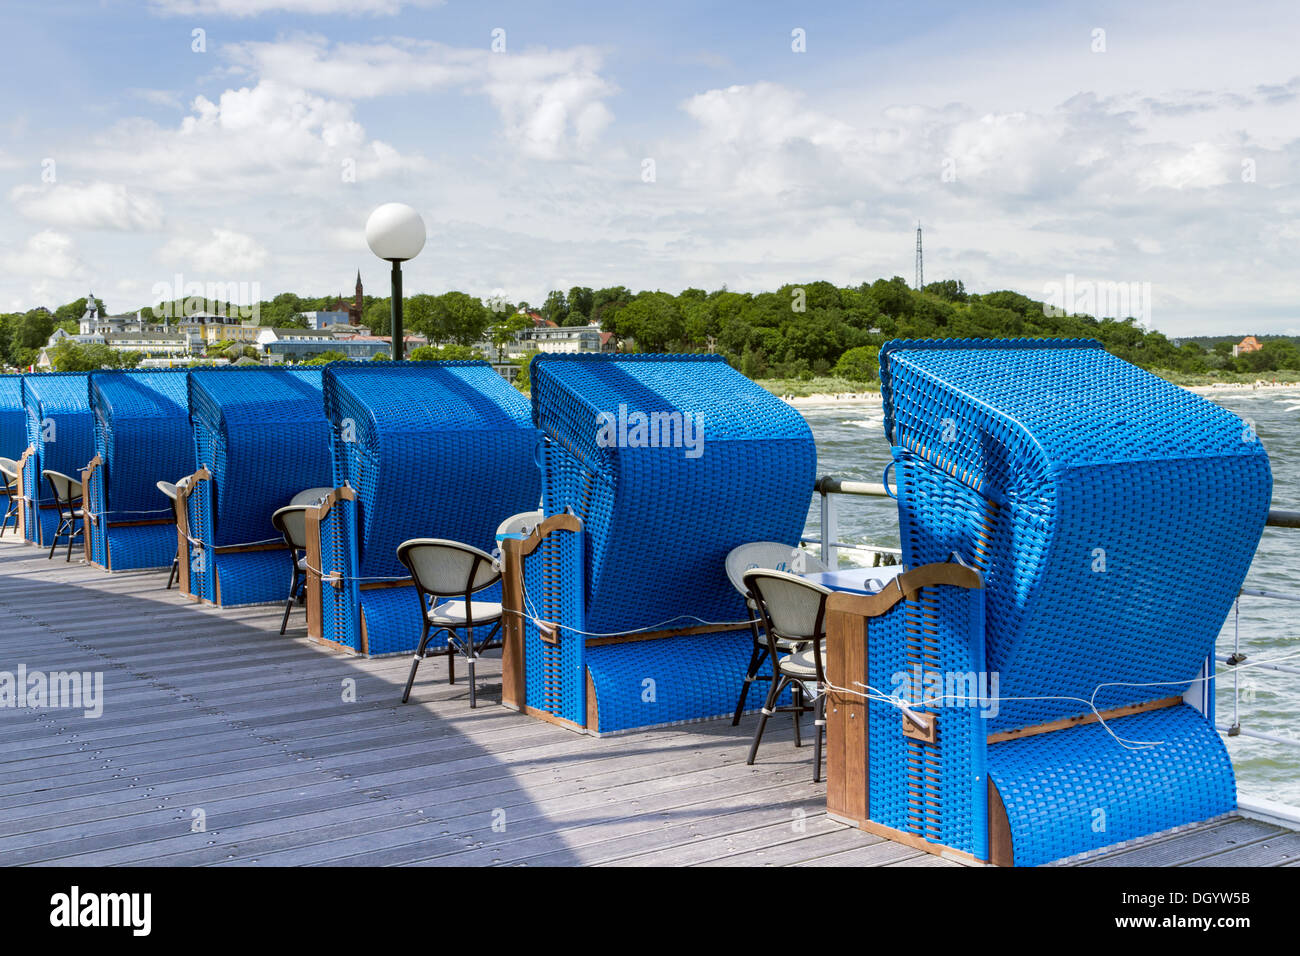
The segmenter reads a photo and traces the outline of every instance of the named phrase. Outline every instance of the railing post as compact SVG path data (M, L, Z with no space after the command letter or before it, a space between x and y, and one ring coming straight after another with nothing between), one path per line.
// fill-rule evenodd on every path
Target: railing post
M826 566L833 570L838 568L838 556L836 544L838 540L837 511L835 496L829 493L823 488L819 488L821 496L820 513L821 557Z

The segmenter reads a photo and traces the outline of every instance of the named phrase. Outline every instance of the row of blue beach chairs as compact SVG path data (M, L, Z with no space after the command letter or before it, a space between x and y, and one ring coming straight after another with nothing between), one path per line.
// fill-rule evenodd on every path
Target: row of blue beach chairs
M224 607L285 602L281 633L302 612L309 638L361 655L412 655L403 701L418 693L421 661L466 662L471 706L477 702L476 662L487 647L501 647L503 705L579 732L603 735L759 711L749 761L771 719L813 717L815 780L826 767L829 812L859 827L970 862L1036 865L1229 812L1237 801L1232 766L1213 724L1213 643L1247 572L1268 513L1272 479L1265 450L1237 416L1111 356L1093 341L891 341L881 352L882 391L903 565L867 571L824 567L800 547L817 465L812 430L798 412L711 355L538 355L531 363L531 403L483 362L340 363L303 367L0 376L0 456L7 530L70 561L76 542L89 564L107 571L160 568L194 601Z

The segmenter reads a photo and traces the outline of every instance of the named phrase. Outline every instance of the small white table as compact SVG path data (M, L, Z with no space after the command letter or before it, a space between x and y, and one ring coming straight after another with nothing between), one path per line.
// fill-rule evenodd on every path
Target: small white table
M870 594L878 593L903 572L902 564L871 568L854 568L807 574L803 576L809 581L837 591Z

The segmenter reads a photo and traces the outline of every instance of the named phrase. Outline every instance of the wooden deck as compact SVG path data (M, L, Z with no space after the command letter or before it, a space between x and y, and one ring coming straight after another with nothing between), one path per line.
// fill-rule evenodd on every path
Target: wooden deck
M338 655L306 640L299 610L286 637L278 636L280 609L263 607L222 611L197 607L164 587L165 572L106 574L17 543L8 533L0 543L0 669L103 671L105 710L97 720L72 710L0 709L0 861L4 865L347 865L693 865L952 866L948 861L839 825L825 817L823 787L811 781L811 746L795 750L786 720L775 723L754 768L743 764L754 717L734 728L725 720L603 739L588 738L508 711L491 700L499 685L499 661L486 661L480 671L480 708L470 711L464 682L448 687L444 660L425 664L410 705L398 704L410 658L365 660ZM1300 859L1300 834L1234 817L1088 861L1088 865L1292 865ZM349 681L355 682L355 701L344 700Z

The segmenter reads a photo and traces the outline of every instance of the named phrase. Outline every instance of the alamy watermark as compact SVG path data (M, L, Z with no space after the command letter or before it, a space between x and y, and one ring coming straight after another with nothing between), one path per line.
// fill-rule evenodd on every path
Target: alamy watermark
M891 675L892 695L913 706L938 707L978 707L983 718L995 718L1000 711L999 690L1000 678L998 672L943 672L925 669L919 664L915 664L910 671L900 671Z
M56 671L48 673L37 670L28 670L26 664L20 664L15 672L0 670L0 708L47 709L81 709L87 719L96 719L103 714L103 672Z
M626 404L620 404L616 413L605 411L596 414L597 429L596 442L599 447L638 448L683 448L687 459L699 458L703 453L704 436L702 416L697 413L677 411L629 412Z
M1078 280L1073 274L1066 274L1064 282L1051 281L1044 285L1043 313L1046 317L1057 318L1078 314L1093 316L1099 318L1112 317L1118 319L1133 318L1147 325L1152 321L1152 286L1150 282L1131 282Z
M171 281L163 281L153 284L151 292L154 316L161 319L178 319L210 311L216 315L236 317L246 320L257 320L260 316L261 285L258 281L201 282L197 281L187 282L181 273L177 273Z

